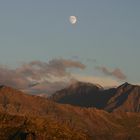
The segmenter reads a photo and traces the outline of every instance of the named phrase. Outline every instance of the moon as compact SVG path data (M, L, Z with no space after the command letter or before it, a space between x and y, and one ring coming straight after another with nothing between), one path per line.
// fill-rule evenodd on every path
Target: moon
M77 17L75 16L71 16L70 15L69 20L71 24L76 24L77 20Z

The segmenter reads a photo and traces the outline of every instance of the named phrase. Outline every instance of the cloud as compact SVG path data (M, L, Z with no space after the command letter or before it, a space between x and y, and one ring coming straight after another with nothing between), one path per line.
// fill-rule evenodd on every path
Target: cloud
M15 69L11 69L7 67L1 66L0 67L0 84L2 84L10 86L21 89L27 89L31 86L36 85L37 86L45 83L48 86L46 86L49 90L49 85L51 88L51 83L57 83L59 86L58 82L62 83L71 77L71 75L70 71L67 71L71 68L78 69L84 69L86 66L80 62L78 61L69 60L65 59L53 59L48 62L34 61L27 63L25 63Z
M56 82L51 82L45 81L47 82L43 82L29 88L30 89L25 90L30 93L39 94L46 94L46 92L48 96L49 95L53 93L58 90L62 89L69 85L69 82L60 81Z
M106 77L90 76L89 74L89 76L77 74L71 74L71 77L69 79L61 78L58 80L56 80L53 82L46 81L35 85L36 86L29 87L31 88L27 90L27 92L37 94L41 96L46 96L46 92L48 97L48 95L50 95L56 91L64 88L77 81L87 82L95 84L98 84L106 88L118 86L118 85L122 84L122 83L114 79L108 78L110 77Z
M0 84L14 87L27 92L29 93L40 94L51 94L57 90L59 90L63 88L76 81L81 81L86 82L97 83L105 87L115 86L121 84L118 81L109 77L88 76L75 74L73 70L71 72L71 69L79 69L83 70L87 67L79 61L77 61L66 59L53 59L47 62L37 61L32 61L28 63L25 63L21 65L14 69L8 68L10 67L0 66ZM104 74L114 76L119 79L125 79L126 77L119 68L112 71L109 70L105 67L98 67L99 71L100 69Z
M79 81L87 82L95 84L98 84L104 87L113 87L117 86L121 84L122 83L114 79L107 77L92 76L88 75L90 76L83 75L73 74L73 78L74 78Z
M38 84L30 88L31 89L27 91L33 93L40 93L41 95L45 95L47 92L47 96L49 93L49 95L53 93L58 90L62 89L77 81L87 82L95 84L98 84L104 87L104 88L115 87L123 83L121 82L116 80L109 77L103 77L87 75L83 75L71 73L71 77L67 78L69 79L64 78L56 79L52 82L45 82L47 81Z
M10 69L7 67L0 66L0 84L5 85L6 85L18 88L23 88L27 87L28 83L29 83L26 77L23 77L25 76L21 74L23 73L18 73L16 70L12 69Z
M106 75L112 76L120 80L125 80L127 78L126 75L122 72L123 71L118 68L115 69L111 71L111 70L106 67L102 66L99 66L95 68L99 70Z
M54 60L50 60L48 63L39 61L34 61L23 65L19 68L18 69L17 68L18 72L22 73L26 76L28 76L35 80L40 80L44 77L47 77L48 78L53 75L54 76L58 77L62 77L70 75L70 72L66 71L70 68L75 68L84 69L85 67L85 65L78 61L69 60L63 59L52 59Z

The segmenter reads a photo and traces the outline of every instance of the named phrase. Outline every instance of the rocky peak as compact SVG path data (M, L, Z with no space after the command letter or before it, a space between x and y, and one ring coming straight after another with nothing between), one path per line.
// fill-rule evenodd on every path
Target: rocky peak
M99 85L97 85L90 83L86 82L88 83L84 82L79 81L72 83L68 88L68 89L72 89L75 90L81 88L94 88L98 90L98 89L103 88Z

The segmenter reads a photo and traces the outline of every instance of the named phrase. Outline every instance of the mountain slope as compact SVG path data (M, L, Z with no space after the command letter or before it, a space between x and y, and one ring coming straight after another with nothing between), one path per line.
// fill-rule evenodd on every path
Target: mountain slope
M14 115L4 113L0 113L0 139L3 140L54 140L58 139L59 140L76 139L76 140L80 139L85 140L89 140L91 139L84 131L80 130L73 129L73 128L69 126L65 123L60 123L50 117L41 118L41 117L24 116Z
M78 82L71 85L67 88L63 89L59 91L58 91L49 98L50 99L59 103L75 105L85 107L95 107L100 109L104 108L104 107L109 99L113 96L114 92L114 90L113 88L108 90L102 90L104 89L100 86L94 85L94 84L79 82Z
M103 109L109 112L118 111L136 112L140 112L140 86L136 85L132 85L127 83L125 83L116 88L113 88L105 90L96 86L96 85L91 84L87 83L77 83L79 84L68 86L70 87L61 90L57 92L50 97L50 99L59 103L68 104L85 107L95 107L99 109Z
M108 102L106 108L105 106L105 110L110 111L108 112L117 111L134 112L140 112L140 86L136 85L132 85L128 83L124 83L123 85L119 86L116 90L115 95L111 98L110 99Z
M44 98L28 95L24 93L9 87L1 86L0 89L0 136L1 140L44 140L48 139L53 140L57 139L58 140L89 140L113 140L111 139L117 140L132 139L139 140L140 134L140 113L135 114L131 113L108 113L102 110L98 110L94 108L86 108L76 107L69 105L63 105L55 103Z

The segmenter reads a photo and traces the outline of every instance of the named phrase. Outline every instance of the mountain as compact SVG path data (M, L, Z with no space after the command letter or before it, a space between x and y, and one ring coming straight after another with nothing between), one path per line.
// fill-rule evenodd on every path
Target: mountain
M44 140L49 139L51 140L56 139L60 140L65 139L73 139L74 136L76 140L77 139L90 139L89 135L86 131L86 127L84 123L81 123L81 121L76 113L71 111L67 112L68 107L64 107L55 103L48 101L47 99L36 96L26 94L18 90L5 86L0 86L0 139L3 140L17 140L15 139L22 140L30 139L33 140ZM79 119L78 121L74 119Z
M132 85L128 83L125 83L116 88L104 89L100 87L93 84L85 83L78 82L78 83L71 85L68 87L59 91L58 91L51 96L50 99L59 103L68 104L84 107L95 107L99 109L103 109L109 112L117 111L136 112L140 112L140 86L136 85Z
M17 90L10 87L4 86L0 86L0 139L3 140L57 140L94 140L92 139L99 140L113 140L111 139L117 140L132 139L139 140L140 134L140 113L135 113L119 112L109 113L103 110L99 110L95 108L76 107L76 106L60 104L56 103L45 98L42 98L37 96L29 95ZM94 90L103 90L95 85ZM72 88L77 88L78 84ZM88 83L89 87L93 86ZM79 85L84 84L82 83L78 83Z
M105 110L109 111L110 112L115 111L132 112L140 112L140 86L136 85L132 85L128 83L125 83L123 84L117 88L116 87L116 91L114 95L114 96L111 97L108 102L105 108Z
M13 115L6 113L4 113L0 112L0 139L3 140L52 140L59 139L57 140L67 139L71 139L75 136L76 139L80 139L84 140L84 138L86 139L90 139L85 133L79 130L77 133L76 130L69 127L64 123L63 124L49 117L41 117L17 115Z
M109 114L109 113L93 109L80 109L82 110L71 108L72 107L66 109L72 109L72 113L70 117L68 112L68 114L67 119L62 122L59 120L55 118L53 118L48 115L46 117L36 116L28 115L30 116L20 115L13 115L5 113L0 112L0 139L3 140L57 140L113 140L111 139L117 140L128 140L130 139L139 140L140 134L140 114L132 114L128 113L118 114ZM63 117L63 114L60 115Z
M110 89L104 90L101 86L92 84L91 83L77 82L64 89L58 91L52 95L49 99L55 101L59 103L68 104L84 107L95 107L99 109L103 109L106 105L109 99L115 94L115 90L114 88Z

